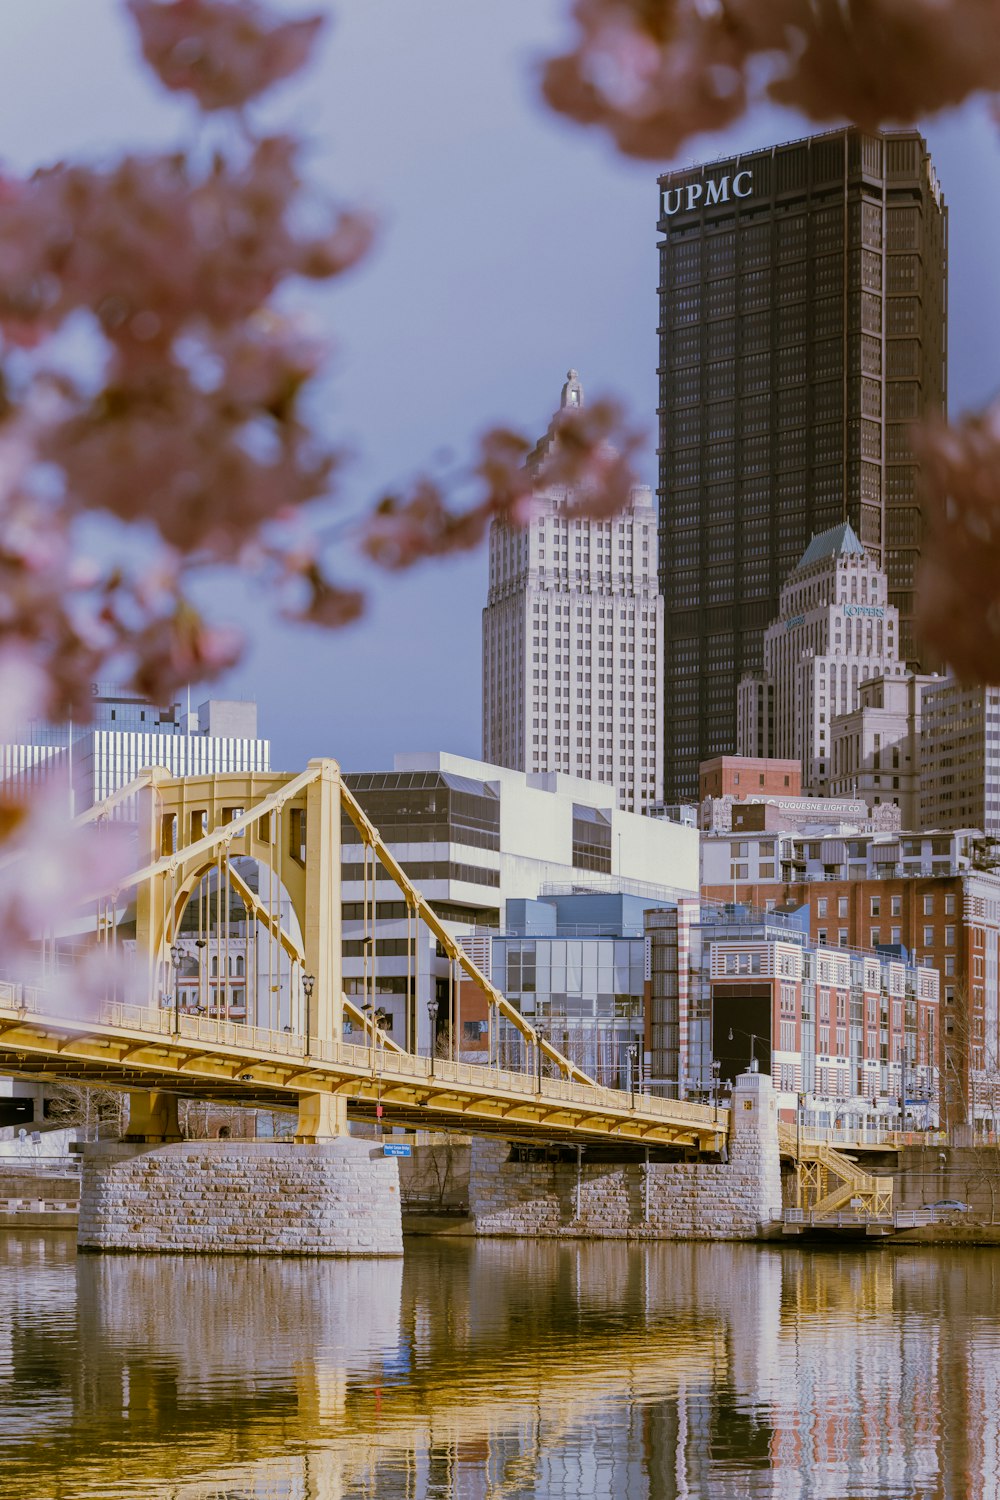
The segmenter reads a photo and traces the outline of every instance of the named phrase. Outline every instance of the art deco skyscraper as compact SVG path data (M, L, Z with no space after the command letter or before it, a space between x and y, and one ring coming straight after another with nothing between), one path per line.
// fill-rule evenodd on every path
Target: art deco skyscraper
M924 140L913 130L868 134L849 128L660 177L660 380L659 577L665 601L664 794L669 802L696 798L699 762L736 746L736 685L744 674L761 670L764 630L777 613L780 587L815 535L847 520L888 578L889 603L899 611L901 656L927 669L913 632L914 575L923 536L916 463L908 437L913 420L945 409L947 211Z
M494 521L489 537L489 596L483 615L483 754L488 762L530 772L560 771L611 785L619 807L640 813L660 798L662 753L662 603L656 582L656 517L649 488L633 488L628 509L609 521L577 514L572 491L563 486L539 487L533 516L522 530ZM583 404L583 390L572 369L562 392L560 411ZM543 453L548 440L543 438L531 459Z

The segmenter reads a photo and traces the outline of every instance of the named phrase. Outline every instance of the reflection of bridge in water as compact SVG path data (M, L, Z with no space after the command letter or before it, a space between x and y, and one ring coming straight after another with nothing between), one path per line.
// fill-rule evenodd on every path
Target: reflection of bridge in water
M432 1496L613 1496L627 1500L756 1495L814 1497L861 1493L939 1497L992 1493L998 1450L997 1374L990 1375L995 1279L976 1252L807 1255L734 1246L608 1246L422 1245L405 1264L187 1261L131 1258L52 1262L50 1247L9 1296L12 1266L0 1251L0 1404L3 1412L5 1491L13 1495L194 1500L233 1493L261 1500L420 1500Z

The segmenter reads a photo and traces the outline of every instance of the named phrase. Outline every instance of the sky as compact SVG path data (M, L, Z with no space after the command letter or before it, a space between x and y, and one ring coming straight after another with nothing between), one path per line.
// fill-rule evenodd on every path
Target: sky
M305 298L305 315L333 347L331 371L313 405L314 419L326 438L350 451L337 505L344 517L362 513L372 495L412 477L447 453L459 460L473 452L477 433L497 422L512 423L533 436L545 430L570 365L579 371L587 395L616 394L649 435L640 477L655 486L657 172L669 167L789 140L816 129L788 111L760 109L729 131L694 142L675 163L628 163L599 136L558 120L537 101L538 60L568 38L568 0L508 0L489 6L464 0L350 0L309 6L281 1L282 10L321 9L332 18L320 52L307 74L270 98L265 120L307 139L309 173L326 195L374 210L380 225L377 248L362 268ZM333 633L281 625L251 588L229 581L213 588L210 609L245 629L250 644L245 664L210 690L216 696L256 697L276 768L294 770L315 754L334 756L349 770L386 768L398 750L441 750L480 755L480 628L486 592L486 547L397 576L371 576L346 552L337 576L370 583L369 608L359 625ZM117 151L191 141L192 117L183 104L162 94L140 64L129 22L115 0L35 0L3 6L0 28L0 161L18 171L70 156L99 160ZM1000 136L984 110L976 105L923 125L950 210L950 406L953 414L984 402L1000 388Z

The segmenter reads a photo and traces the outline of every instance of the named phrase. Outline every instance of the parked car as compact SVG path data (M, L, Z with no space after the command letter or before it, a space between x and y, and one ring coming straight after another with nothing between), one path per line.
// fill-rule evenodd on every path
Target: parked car
M970 1211L970 1206L963 1202L956 1200L941 1200L925 1205L926 1209L936 1210L942 1212L966 1213Z

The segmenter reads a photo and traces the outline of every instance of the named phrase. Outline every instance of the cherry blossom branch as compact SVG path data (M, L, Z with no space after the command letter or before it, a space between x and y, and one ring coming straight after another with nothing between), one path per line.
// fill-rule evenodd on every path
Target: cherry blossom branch
M581 124L603 128L624 154L651 159L672 158L699 133L726 128L763 97L796 109L815 122L849 120L868 130L888 122L911 121L956 105L977 92L1000 93L1000 32L994 0L574 0L571 10L576 35L570 51L549 59L542 70L541 91L552 108Z
M918 620L921 637L939 652L964 680L996 684L1000 679L1000 404L999 400L981 413L969 415L951 425L931 424L916 435L916 447L921 458L925 509L928 524L918 582Z

